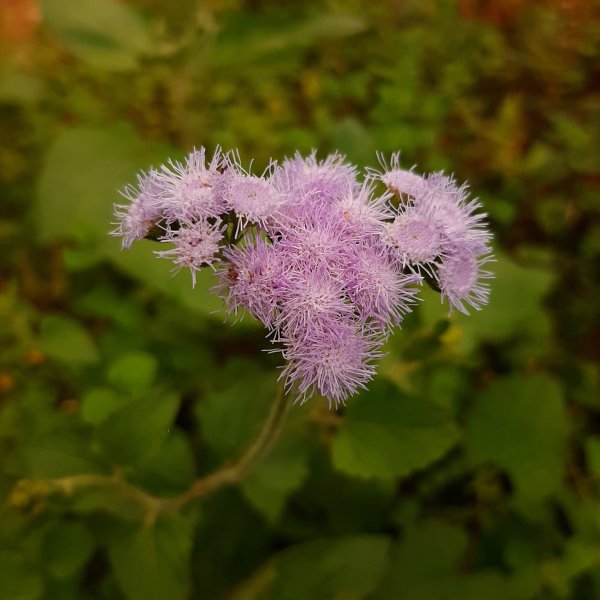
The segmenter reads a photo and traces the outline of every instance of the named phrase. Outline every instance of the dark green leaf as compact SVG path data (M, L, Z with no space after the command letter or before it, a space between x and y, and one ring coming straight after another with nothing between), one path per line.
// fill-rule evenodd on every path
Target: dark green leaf
M0 554L0 598L3 600L35 600L43 597L43 580L40 574L34 566L26 562L17 552L11 551L2 551Z
M430 520L413 524L406 531L401 541L394 545L390 554L389 568L375 597L379 600L391 600L397 597L399 589L406 598L413 600L478 600L484 599L503 600L510 597L506 581L495 571L487 571L465 574L460 574L460 564L466 552L468 540L464 530L439 520Z
M145 462L137 469L132 481L159 495L173 495L186 489L193 481L195 474L195 463L190 441L180 430L173 429L167 437L157 453Z
M281 440L273 450L256 466L247 478L242 481L241 486L243 492L249 502L264 514L269 520L274 521L279 517L288 496L301 485L308 473L308 467L307 463L309 456L308 440L303 437L295 436L290 432L284 432Z
M99 387L90 389L83 397L81 403L81 418L86 422L92 424L97 424L105 420L111 414L125 405L125 400L110 388L103 388Z
M94 340L83 326L73 319L58 315L49 315L44 317L41 324L40 343L41 349L53 359L72 364L79 364L92 363L98 360L98 352Z
M333 441L332 452L334 467L354 476L388 478L405 476L414 471L425 467L441 457L457 442L459 435L458 429L447 410L426 400L407 396L387 380L379 379L371 386L370 391L361 394L349 404L344 422Z
M217 456L224 458L231 457L247 446L258 434L267 414L268 408L275 394L275 385L273 380L252 377L248 369L245 374L246 380L233 383L228 387L221 391L210 393L197 407L197 413L199 417L204 439ZM224 380L228 381L225 375Z
M518 493L531 500L539 499L560 488L563 475L565 446L568 430L561 388L552 378L542 374L527 377L514 375L498 379L484 392L475 399L466 425L465 446L474 461L490 461L507 470L516 485Z
M389 543L386 537L364 535L308 542L292 548L278 556L248 582L248 587L240 590L235 600L251 597L266 600L304 600L308 598L366 598L378 584L386 565ZM243 589L254 590L254 594L246 594Z
M157 368L157 361L155 357L149 353L138 351L132 351L119 356L111 365L108 374L108 380L116 386L126 391L136 392L141 391L149 387L153 383Z
M94 473L99 471L99 466L90 448L90 439L86 432L81 431L57 428L31 440L23 446L22 452L31 473L36 476L50 478L87 473Z
M120 411L112 413L99 426L97 432L97 439L105 453L117 464L128 465L135 465L147 459L157 452L165 439L172 425L179 403L178 397L172 393L159 396L152 395L133 401Z
M94 67L116 71L130 70L136 66L141 55L149 53L152 48L152 41L144 24L132 8L122 3L111 0L80 0L76 11L67 0L41 0L42 7L46 21L56 30L65 44L74 54Z
M113 535L108 548L110 561L122 590L128 600L183 600L188 597L190 576L189 556L191 551L192 535L192 528L190 523L180 516L161 516L152 524L137 526L120 525L120 530Z
M147 166L152 158L147 147L129 126L117 126L103 129L79 128L65 131L48 150L38 189L37 221L39 234L44 242L63 238L104 240L111 229L113 206L119 197L117 192L128 180L132 180L137 169Z
M591 472L595 478L600 478L600 441L596 438L588 438L585 444L587 463Z
M45 567L54 577L65 578L75 573L86 564L94 549L95 544L92 535L82 523L58 521L47 534L44 541L43 552L45 559Z

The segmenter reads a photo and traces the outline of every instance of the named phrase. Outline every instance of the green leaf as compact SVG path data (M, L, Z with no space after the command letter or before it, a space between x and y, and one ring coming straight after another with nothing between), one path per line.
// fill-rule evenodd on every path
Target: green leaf
M588 438L585 442L586 460L588 467L595 478L600 478L600 441L596 438Z
M484 599L502 600L509 597L506 581L494 570L462 575L459 568L467 548L467 536L464 530L437 519L433 519L413 524L407 528L402 539L391 548L388 570L375 597L378 600L391 600L398 597L398 591L402 589L402 596L413 600L479 600Z
M262 594L249 596L243 594L243 587L235 598L258 597L265 600L276 600L282 598L289 600L304 600L308 598L365 598L375 589L385 569L389 544L387 537L371 535L358 535L338 538L312 541L293 547L276 557L248 582L249 586L260 583Z
M142 486L152 492L161 495L169 494L173 495L186 489L192 482L195 476L195 463L190 441L183 433L175 429L168 436L156 454L138 468L131 481Z
M99 426L96 433L98 442L103 450L116 464L129 465L139 464L156 453L164 441L169 431L179 405L179 400L176 394L166 394L162 396L151 396L142 398L132 402L119 411L110 415Z
M38 102L41 96L42 89L42 85L40 80L15 70L8 70L4 68L0 70L0 102L4 103L19 104L34 104Z
M75 128L62 133L46 154L46 163L39 181L36 214L38 230L41 241L47 242L66 238L78 242L90 264L103 258L109 260L121 270L150 288L178 301L187 308L203 315L209 315L222 308L222 302L208 291L216 282L209 268L198 273L196 290L192 288L191 275L185 271L174 275L171 261L156 258L154 252L161 244L146 240L139 241L130 249L123 251L119 240L108 235L114 227L114 203L120 201L118 191L129 181L134 181L136 173L162 157L157 148L141 139L130 126L115 126L101 129L87 128Z
M213 294L209 290L218 282L210 269L204 269L196 274L196 288L192 287L191 273L183 271L174 274L172 262L157 258L154 253L157 249L157 242L142 240L136 242L132 248L122 250L118 241L112 238L104 240L102 250L107 258L121 270L150 288L160 292L166 296L174 299L190 310L205 316L210 316L219 311L223 312L223 303Z
M98 424L105 420L109 415L118 410L126 403L124 399L111 389L99 387L93 388L86 392L81 401L81 418L86 422L92 424Z
M204 439L208 445L220 459L230 458L240 452L258 435L267 414L268 408L275 394L275 384L272 378L252 376L251 368L254 363L247 363L247 369L244 373L245 379L234 383L223 390L210 393L197 406L196 411L200 421ZM222 381L229 381L226 372L222 372Z
M72 430L58 428L33 439L23 446L21 450L30 471L33 475L44 478L52 478L87 473L96 473L100 468L91 450L89 437L85 431Z
M278 518L285 504L287 497L302 484L308 473L308 441L302 437L293 435L289 432L284 432L281 440L271 452L264 458L241 484L241 488L245 496L252 505L264 514L267 519L272 522Z
M112 363L108 373L108 380L114 385L126 391L136 392L141 391L149 387L152 383L155 377L158 364L156 358L152 355L146 352L136 351L131 351L120 356Z
M95 545L94 539L85 526L77 522L67 522L61 521L52 527L48 532L43 543L44 566L54 577L65 578L75 573L86 564L94 549Z
M465 435L465 447L474 462L491 462L507 470L516 487L518 493L528 500L538 500L559 489L562 482L567 434L567 424L561 388L551 377L541 374L527 377L514 374L495 380L488 389L477 397L468 416Z
M549 332L549 319L542 309L542 302L554 280L554 275L547 269L520 266L502 255L498 255L497 262L490 264L489 269L495 276L491 283L490 304L479 311L474 311L469 315L460 314L455 311L450 318L451 323L460 328L467 337L469 347L477 340L501 340L514 335L543 335ZM442 305L438 294L430 290L425 290L424 301L420 306L420 311L427 323L433 324L437 321L449 317L447 304Z
M369 164L375 155L376 147L374 140L362 123L353 118L347 118L335 124L332 130L332 146L347 156L349 160L359 164Z
M471 574L458 578L452 586L452 591L451 600L505 600L512 597L511 588L507 580L499 571L489 569L484 571Z
M400 543L395 546L390 564L390 571L388 575L394 582L390 589L410 589L414 591L423 584L433 584L435 579L449 575L454 572L467 548L467 537L464 530L439 520L433 519L416 523L407 529ZM436 588L441 583L437 581Z
M345 419L333 441L332 450L333 464L339 470L354 476L391 478L405 476L416 470L424 468L444 455L458 440L459 432L448 411L422 398L413 398L403 393L390 382L380 378L372 384L370 391L361 394L349 405Z
M365 29L366 23L363 19L351 15L331 14L303 20L279 21L267 22L263 19L255 20L246 15L239 22L230 24L219 39L214 52L213 60L216 65L225 66L239 66L240 62L247 63L263 59L296 48L306 47L318 43L322 40L342 38L355 35Z
M129 180L133 180L137 170L147 166L153 157L146 146L129 125L102 128L74 128L61 134L47 152L45 165L39 181L36 217L40 238L44 242L65 238L78 240L85 239L105 239L112 228L113 216L113 205L118 199L117 191ZM70 7L69 12L79 13Z
M42 319L40 338L40 348L50 357L59 361L72 364L83 364L96 362L99 357L95 342L85 328L75 320L59 315L47 315Z
M34 566L27 563L17 552L9 551L2 551L0 555L0 598L8 600L35 600L42 597L43 591L43 581L40 574Z
M189 558L191 550L193 528L189 522L177 515L162 515L151 525L133 526L121 525L120 530L113 535L108 548L109 558L119 584L127 600L183 600L188 597L190 574Z
M135 11L125 4L112 0L79 0L76 11L68 0L42 0L41 4L45 20L58 34L67 47L80 59L97 68L115 71L126 71L137 67L139 57L152 51L153 43L144 24Z

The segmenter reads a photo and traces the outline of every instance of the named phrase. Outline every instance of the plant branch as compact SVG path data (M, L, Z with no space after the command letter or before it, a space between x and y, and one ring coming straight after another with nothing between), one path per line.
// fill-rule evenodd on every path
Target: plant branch
M244 478L262 456L270 451L279 437L289 405L289 401L286 397L281 383L261 431L255 440L240 457L231 464L205 477L198 479L181 495L165 501L168 507L177 510L183 507L193 500L204 496L224 486L238 482Z
M261 431L254 441L235 461L204 477L196 479L188 489L180 495L170 498L161 498L153 495L123 479L122 473L118 470L114 475L84 474L45 480L22 480L17 483L11 495L10 503L17 507L25 507L38 497L46 496L58 491L66 496L71 496L81 489L99 487L110 487L143 509L146 522L153 522L160 512L176 511L184 508L191 502L207 495L227 485L231 485L240 481L250 472L260 458L270 451L276 442L281 432L289 404L284 392L283 385L279 385L277 392Z

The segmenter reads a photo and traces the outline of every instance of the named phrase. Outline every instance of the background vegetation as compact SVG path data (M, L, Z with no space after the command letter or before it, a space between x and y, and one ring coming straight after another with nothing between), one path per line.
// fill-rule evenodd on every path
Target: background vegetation
M598 14L587 0L476 0L220 1L2 0L0 14L0 362L0 599L232 599L591 599L600 597L600 336L598 311L600 250ZM249 320L235 327L224 322L206 276L193 292L188 272L172 277L169 264L153 259L151 241L124 253L108 235L116 191L140 169L201 145L216 146L232 147L261 164L299 149L341 150L361 165L375 165L374 151L402 150L405 163L423 170L446 169L469 181L489 212L499 254L490 306L472 317L448 316L432 291L393 339L372 389L333 414L321 399L289 410L282 434L247 467L234 459L250 455L275 393L277 359L264 353L263 331Z

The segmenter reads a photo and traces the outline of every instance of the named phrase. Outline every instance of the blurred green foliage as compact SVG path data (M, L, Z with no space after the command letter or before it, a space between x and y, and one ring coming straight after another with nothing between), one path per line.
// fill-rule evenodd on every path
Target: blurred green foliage
M589 1L408 0L404 2L231 0L196 2L85 0L11 0L0 14L0 458L0 600L233 598L237 599L592 599L600 597L600 335L598 310L600 249L598 48L600 29L598 10ZM392 340L373 387L333 414L320 399L289 410L281 434L244 474L187 504L172 503L199 482L205 487L256 442L276 392L277 358L263 352L263 331L250 320L225 325L220 304L207 292L213 277L204 273L194 291L188 274L172 275L168 263L154 259L152 241L123 253L108 235L115 192L141 169L200 145L235 147L260 164L296 151L339 149L361 165L374 164L374 151L402 150L404 163L427 170L443 168L469 180L489 212L498 252L490 307L468 318L448 315L432 291Z

